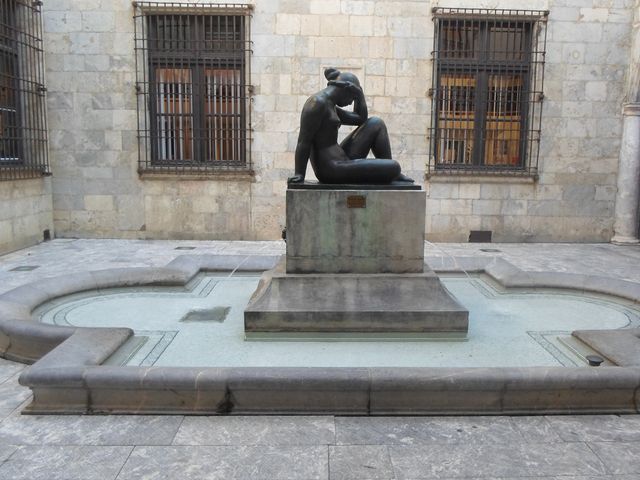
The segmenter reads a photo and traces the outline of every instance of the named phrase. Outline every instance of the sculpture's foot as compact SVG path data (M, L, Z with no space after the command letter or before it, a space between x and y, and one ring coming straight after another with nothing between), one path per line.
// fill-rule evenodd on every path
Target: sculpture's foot
M409 177L401 173L396 179L394 179L393 183L399 182L402 183L415 183L415 181Z

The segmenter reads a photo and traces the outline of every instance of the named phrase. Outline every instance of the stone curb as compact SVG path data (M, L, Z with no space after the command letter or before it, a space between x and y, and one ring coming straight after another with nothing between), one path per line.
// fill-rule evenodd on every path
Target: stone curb
M41 303L77 291L139 285L184 285L200 271L215 270L261 271L274 267L279 256L247 256L183 255L163 268L111 269L41 280L0 295L0 350L4 357L35 364L21 375L20 383L31 388L34 395L33 401L24 411L28 413L264 414L349 414L372 415L610 413L638 413L640 409L640 367L565 368L561 367L493 368L245 368L121 367L101 364L133 334L130 329L60 327L40 324L30 314ZM618 295L635 302L640 301L640 285L620 280L561 273L522 272L501 258L463 257L443 261L436 271L484 272L508 288L567 288Z
M612 330L585 330L572 332L574 336L604 356L617 365L627 367L640 367L640 328L634 329Z
M91 290L101 290L118 287L149 286L183 286L201 271L227 271L235 269L239 271L261 271L272 267L281 256L253 256L184 255L175 259L165 267L140 267L105 269L43 279L21 286L0 295L0 355L8 359L25 363L33 363L81 329L43 324L32 318L32 312L41 304L66 295Z
M416 368L412 369L364 368L211 368L90 366L86 367L51 367L33 368L21 376L20 382L33 388L34 399L24 413L53 413L236 414L430 415L616 413L638 413L640 402L637 391L640 387L640 371L636 368L621 367L573 368L555 367L462 369L458 368Z
M567 289L582 292L598 293L620 297L640 304L640 284L632 282L609 277L561 272L533 272L521 270L502 258L498 257L458 257L454 259L444 258L440 265L432 265L433 270L437 273L485 273L506 288L520 288L537 289L552 288Z

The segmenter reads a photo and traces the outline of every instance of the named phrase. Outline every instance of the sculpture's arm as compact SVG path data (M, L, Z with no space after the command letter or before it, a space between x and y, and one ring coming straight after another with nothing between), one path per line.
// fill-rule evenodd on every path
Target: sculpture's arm
M301 115L299 136L295 152L295 176L288 178L288 183L300 183L304 182L308 161L310 156L314 138L321 124L324 109L322 104L315 98L312 97L308 100L303 109Z
M367 120L368 116L368 110L365 97L362 89L356 85L350 83L347 87L354 95L354 106L352 113L336 106L336 111L340 119L342 124L347 125L359 126Z

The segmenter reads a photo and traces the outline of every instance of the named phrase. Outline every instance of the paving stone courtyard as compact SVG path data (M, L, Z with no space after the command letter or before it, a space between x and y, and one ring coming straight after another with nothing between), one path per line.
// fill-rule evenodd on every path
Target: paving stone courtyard
M219 417L197 416L21 416L20 411L30 400L30 391L18 385L17 378L26 366L0 359L0 479L60 480L187 479L488 479L623 480L640 479L640 415L529 416L499 417L354 417L308 416L275 417L255 416ZM162 266L181 254L220 254L239 255L284 253L283 242L227 242L88 240L61 239L48 242L0 257L0 293L37 279L87 270L128 266ZM624 247L607 244L585 245L557 244L442 244L425 246L425 260L433 267L445 257L500 256L525 271L555 271L596 274L640 283L640 247ZM175 250L179 247L196 247L190 250Z

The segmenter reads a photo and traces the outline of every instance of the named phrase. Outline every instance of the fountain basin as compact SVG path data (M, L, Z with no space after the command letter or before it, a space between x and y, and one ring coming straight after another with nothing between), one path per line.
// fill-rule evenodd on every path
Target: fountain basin
M20 382L34 391L34 400L27 410L34 413L181 413L240 414L245 413L454 414L638 412L640 374L633 352L613 367L497 367L477 368L347 367L143 367L102 365L133 333L130 329L63 327L40 324L30 315L33 310L47 301L73 292L127 286L183 286L200 271L231 270L243 259L219 256L183 256L162 269L120 269L80 274L65 281L53 279L18 288L0 297L0 326L4 357L38 362L21 376ZM639 285L610 279L562 274L535 274L520 272L506 262L493 259L462 259L457 262L467 270L486 273L505 286L535 288L572 286L576 289L614 294L635 303L640 299ZM255 257L244 261L242 268L249 271L265 270L275 265L276 257ZM640 334L630 328L626 334L632 346Z
M231 276L223 271L197 274L185 287L136 287L94 290L62 297L43 304L33 312L39 322L67 327L114 328L132 327L134 334L105 363L109 365L199 367L359 367L495 367L588 366L587 355L596 353L570 335L572 331L603 329L620 332L640 325L640 313L633 306L611 301L610 297L551 291L520 290L516 293L502 289L484 275L440 275L441 282L472 312L470 334L417 332L303 332L297 331L255 332L247 331L243 313L260 277L259 273L245 272ZM380 307L373 304L371 315L375 319Z

